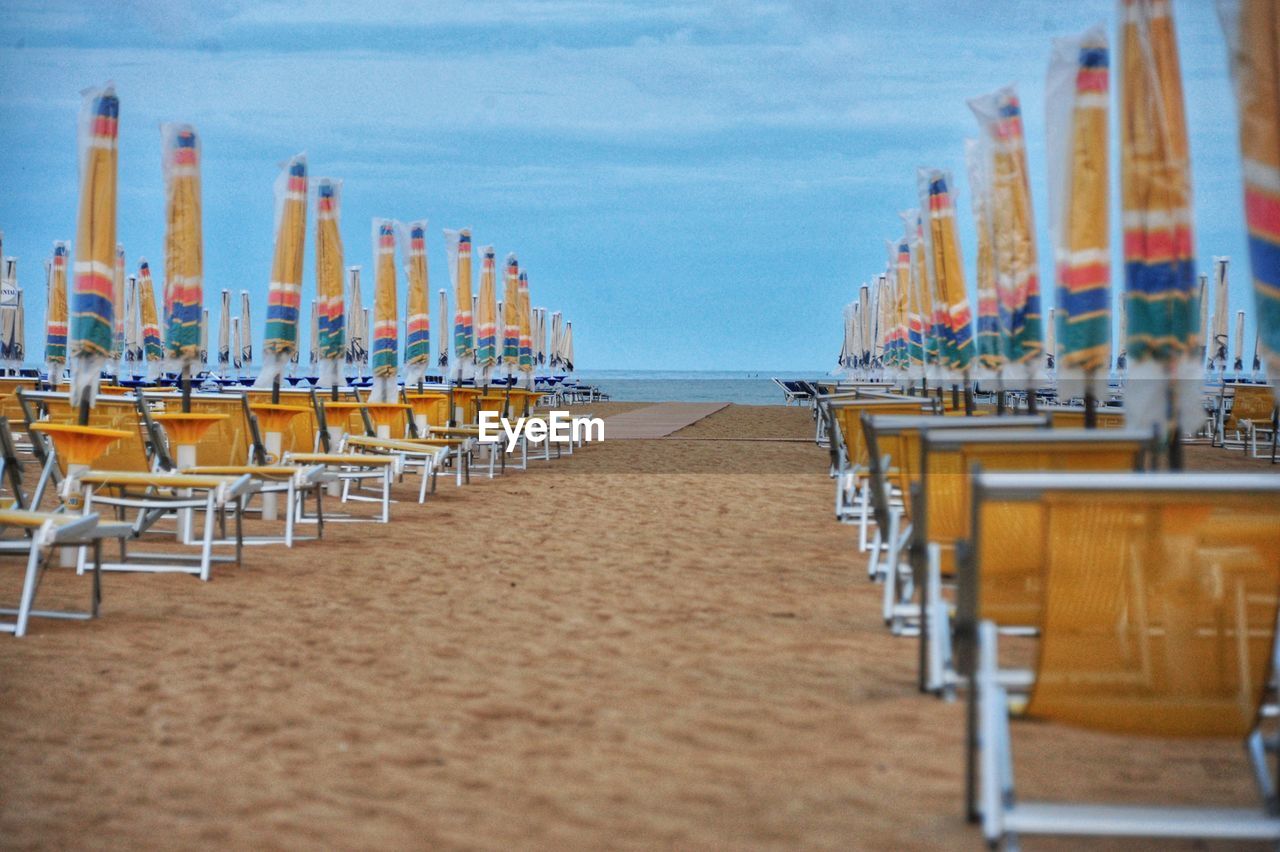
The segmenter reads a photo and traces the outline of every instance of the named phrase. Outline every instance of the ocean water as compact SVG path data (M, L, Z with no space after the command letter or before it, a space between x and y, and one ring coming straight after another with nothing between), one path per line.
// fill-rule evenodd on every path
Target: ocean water
M669 401L692 402L724 402L753 405L780 405L784 402L781 390L771 379L802 377L793 371L767 372L743 371L653 371L631 370L585 370L574 374L579 381L597 386L610 395L612 400L654 402ZM803 377L813 378L822 371L815 371Z

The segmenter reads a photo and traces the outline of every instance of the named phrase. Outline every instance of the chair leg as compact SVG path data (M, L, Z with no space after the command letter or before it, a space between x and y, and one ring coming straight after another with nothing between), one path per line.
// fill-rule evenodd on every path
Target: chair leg
M200 579L207 582L210 576L212 553L212 544L215 527L215 517L216 509L214 499L214 493L210 491L206 501L204 532L201 550Z
M25 635L39 580L40 566L40 548L33 540L28 559L15 627L15 637L21 637Z
M860 552L866 552L869 545L868 537L869 515L869 486L865 483L859 490L859 530Z

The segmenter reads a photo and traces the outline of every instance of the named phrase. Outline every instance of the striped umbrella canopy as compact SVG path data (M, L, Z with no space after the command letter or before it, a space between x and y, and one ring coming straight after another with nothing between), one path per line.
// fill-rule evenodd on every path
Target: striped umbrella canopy
M259 387L268 387L278 382L297 348L299 315L306 226L307 172L305 156L300 153L288 161L277 180L275 188L276 196L277 222L273 262L267 297L267 309L262 366L257 382Z
M220 295L221 308L219 320L219 326L217 360L220 375L226 377L231 361L231 303L230 290L222 289Z
M442 287L438 292L439 316L439 327L442 331L442 339L448 327L449 314L447 291ZM447 338L443 338L438 350L437 365L444 370L449 364L449 348L447 344Z
M533 348L533 323L531 302L527 272L521 271L519 279L518 293L519 305L519 370L532 375L535 366Z
M470 230L465 229L444 231L451 280L454 290L455 314L453 324L453 346L457 377L462 378L467 365L472 363L475 347L472 306L472 243Z
M1041 303L1024 134L1020 102L1013 87L1006 87L967 102L978 121L990 157L987 167L989 176L994 259L998 295L1009 315L1007 360L1012 364L1020 364L1030 379L1043 358Z
M1172 394L1181 420L1198 415L1198 393L1177 394L1173 380L1198 353L1198 308L1192 230L1190 169L1178 56L1171 5L1163 0L1123 0L1121 54L1121 146L1122 218L1125 265L1125 300L1128 310L1127 343L1132 379L1125 391L1130 425L1141 427L1166 423Z
M112 361L127 360L127 332L128 306L125 255L123 244L117 242L113 271L113 311L114 319Z
M407 270L408 283L405 352L405 385L415 385L423 380L430 364L430 334L429 279L425 240L428 221L422 220L410 223L407 227L409 248Z
M475 311L476 331L475 364L480 376L487 383L490 370L498 364L499 354L497 342L496 267L496 256L493 246L486 246L481 249L482 257L482 265L479 291Z
M153 280L148 262L144 258L139 260L138 284L142 333L143 353L149 366L157 366L164 357L164 347L159 325Z
M374 382L370 397L374 402L389 402L395 400L398 365L398 314L395 248L395 223L388 219L373 219L373 243L375 262L375 305L372 354L372 371Z
M895 373L902 374L909 366L909 309L910 263L909 249L897 242L886 240L893 295L892 320L892 349L890 364Z
M341 384L342 365L347 356L347 344L345 330L344 269L343 246L340 233L340 216L341 182L330 178L318 178L316 236L316 320L318 338L315 351L320 383L332 387Z
M358 376L367 359L367 343L365 326L363 324L363 313L361 289L361 267L357 266L348 267L347 291L344 309L344 325L347 342L346 359L347 365L355 370Z
M1271 0L1220 0L1219 8L1228 43L1238 104L1240 146L1243 160L1245 213L1248 230L1250 266L1256 310L1256 347L1273 383L1280 375L1280 6Z
M202 339L203 284L200 155L198 136L190 125L167 124L162 126L163 157L166 191L165 285L166 353L173 369L186 375L201 357Z
M1110 364L1111 352L1108 111L1109 105L1109 53L1106 29L1100 24L1079 35L1055 40L1048 73L1047 130L1049 169L1050 230L1055 262L1056 340L1061 358L1055 359L1060 380L1086 379L1091 386Z
M939 366L941 352L939 335L941 330L934 297L933 285L927 270L927 248L922 222L918 210L913 210L914 218L914 237L912 241L912 278L918 303L923 347L923 364L926 369Z
M929 215L928 240L930 255L928 266L938 299L936 309L940 318L943 367L954 376L968 373L973 357L973 334L971 310L965 285L963 265L956 230L954 202L951 191L952 181L950 173L944 170L926 169L920 172L920 181L927 194Z
M512 253L507 256L505 265L504 288L502 307L502 318L503 330L501 359L509 374L520 365L520 324L519 285L520 271L516 255Z
M1004 367L1007 346L1006 317L1002 321L994 265L989 174L987 170L989 155L983 148L983 142L977 139L966 139L965 144L966 162L970 186L970 202L977 235L976 285L978 301L976 337L976 356L981 369L995 373Z
M904 336L905 366L913 377L923 376L924 350L923 325L919 309L919 301L913 278L911 236L907 234L895 244L896 266L897 278L904 294L905 302L905 332Z
M71 321L68 351L72 374L71 400L74 405L94 403L102 369L111 355L114 337L113 272L116 237L119 102L112 87L86 91L81 114L79 146L81 181L71 303Z
M53 243L53 253L50 269L47 305L45 356L50 382L56 384L61 375L67 359L68 315L67 288L67 265L69 246L64 240Z

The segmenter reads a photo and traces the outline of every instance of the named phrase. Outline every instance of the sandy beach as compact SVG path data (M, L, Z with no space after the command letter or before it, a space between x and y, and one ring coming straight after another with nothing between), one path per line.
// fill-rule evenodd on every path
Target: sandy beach
M446 480L426 507L412 503L416 482L400 484L391 526L330 524L323 542L248 550L242 568L220 568L208 585L186 576L106 575L103 617L91 624L38 620L27 638L0 643L0 847L123 847L557 849L739 848L878 849L981 848L981 835L961 815L963 703L947 704L916 692L913 642L891 638L879 620L879 588L868 582L853 529L833 521L825 452L814 446L808 409L732 406L663 440L604 442L559 460L459 489ZM1018 724L1019 785L1026 796L1251 804L1254 796L1242 748L1222 742L1147 743ZM87 597L87 583L57 571L47 579L44 604ZM1117 843L1027 841L1027 848L1121 848ZM0 577L4 597L14 597L20 572L13 561ZM1194 449L1192 464L1213 465L1222 452ZM618 403L592 406L601 415L636 407ZM1163 843L1148 848L1207 848Z

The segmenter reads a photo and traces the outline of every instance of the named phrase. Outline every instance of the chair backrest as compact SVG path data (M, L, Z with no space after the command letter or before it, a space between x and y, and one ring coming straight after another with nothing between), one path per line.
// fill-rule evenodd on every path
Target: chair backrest
M4 475L7 480L12 491L16 509L28 509L28 501L23 486L23 474L14 439L7 418L0 418L0 461L3 465Z
M978 503L1024 501L1041 506L1041 637L1027 715L1101 730L1170 736L1242 736L1254 729L1270 681L1280 594L1280 478L1272 475L1163 474L980 475L975 486ZM991 534L981 510L975 532L980 540Z
M1048 428L1048 417L1032 415L1000 417L954 417L887 415L868 411L861 422L865 441L868 429L874 430L879 455L889 457L887 469L895 471L903 492L904 506L909 517L912 513L912 488L919 483L921 475L921 437L925 431L944 431L974 429L997 429L1002 430Z
M282 434L282 453L293 452L310 452L314 450L318 428L309 390L281 389L279 401L283 404L307 407L308 411L292 418L289 424L289 430ZM248 390L244 392L250 405L268 403L272 402L272 392L268 390Z
M849 466L857 470L867 467L868 455L860 418L863 413L883 415L912 415L933 414L938 411L934 401L918 398L903 397L901 401L880 399L858 400L846 400L829 405L832 422L836 428L832 430L831 441L839 440Z
M1139 432L1053 429L1049 430L1013 430L996 432L986 430L929 430L922 438L922 498L913 515L913 528L922 543L935 543L949 549L958 541L969 537L971 481L973 470L1008 472L1019 471L1062 472L1099 471L1137 471L1144 467L1148 453L1153 451L1153 436Z
M1271 424L1276 407L1275 388L1270 385L1241 385L1234 386L1234 400L1224 425L1225 429L1232 430L1238 428L1239 421L1248 420L1261 424Z
M120 471L151 472L152 464L149 449L149 436L139 418L135 400L132 396L98 396L89 413L89 426L123 430L132 433L130 438L114 442L92 465L92 469ZM78 411L72 406L68 395L42 392L27 395L24 390L24 397L38 402L45 412L44 419L51 423L74 424L78 422ZM59 456L57 462L59 470L65 474L65 460Z
M23 378L5 377L0 379L0 418L8 420L19 421L24 420L20 402L15 392L19 389L35 391L39 389L40 383L39 378Z
M1064 428L1073 429L1085 428L1086 423L1086 412L1083 407L1075 406L1042 406L1041 409L1051 417L1053 428L1058 429ZM1125 425L1125 417L1123 409L1100 407L1095 412L1095 420L1096 428L1109 429L1123 429Z
M190 409L192 413L224 415L224 419L213 424L204 434L196 446L197 464L204 466L236 466L248 464L250 443L243 403L239 395L225 394L192 395ZM178 410L178 405L170 403L171 410Z

